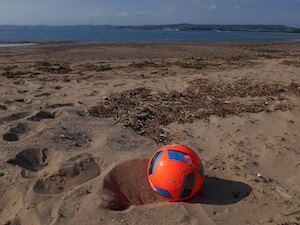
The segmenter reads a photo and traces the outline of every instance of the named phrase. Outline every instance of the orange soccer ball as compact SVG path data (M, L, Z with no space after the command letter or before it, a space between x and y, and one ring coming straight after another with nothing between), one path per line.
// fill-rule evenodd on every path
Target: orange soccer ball
M183 145L167 145L159 149L154 153L149 162L147 170L148 180L153 190L162 198L168 201L181 201L189 199L193 197L200 189L203 183L204 179L204 172L202 162L198 155L194 151L187 147Z

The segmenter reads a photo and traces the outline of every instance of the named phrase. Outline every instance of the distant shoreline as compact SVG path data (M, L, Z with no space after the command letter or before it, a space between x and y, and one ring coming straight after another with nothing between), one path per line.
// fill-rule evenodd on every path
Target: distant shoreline
M269 33L276 34L274 33L293 34L300 34L300 28L298 28L282 25L208 25L186 24L168 24L166 25L142 25L138 26L138 25L131 26L131 25L127 26L109 25L72 25L60 26L38 25L4 25L0 26L0 28L14 28L19 27L26 30L28 28L45 28L50 27L48 28L59 27L84 27L90 30L97 29L118 29L122 30L126 29L135 30L153 30L176 31L203 31L210 32L208 31L215 32L240 32Z
M92 45L121 45L127 45L146 44L155 45L168 44L173 45L177 43L187 45L200 43L198 44L212 44L216 43L221 44L262 44L266 43L270 44L281 43L291 43L296 42L300 40L166 40L136 40L132 41L128 40L100 40L98 41L48 41L26 42L22 41L2 42L0 40L0 48L28 47L32 47L55 46L55 47L60 46L71 46L76 45L80 46L85 45L89 46Z

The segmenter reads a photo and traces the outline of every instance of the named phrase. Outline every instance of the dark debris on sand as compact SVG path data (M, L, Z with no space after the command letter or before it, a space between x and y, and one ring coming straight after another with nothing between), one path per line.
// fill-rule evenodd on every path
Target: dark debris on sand
M79 66L82 70L83 69L89 71L94 71L98 72L105 71L109 71L113 69L114 68L109 65L95 65L90 63L86 63L86 64Z
M291 94L300 96L300 84L293 83L286 85L275 83L268 84L264 83L253 83L247 79L240 80L234 83L218 82L212 82L206 79L199 79L191 82L189 87L183 92L173 91L169 93L159 92L154 92L146 88L139 88L118 93L114 93L107 97L98 105L89 109L89 115L96 117L107 118L112 117L119 123L142 135L150 137L159 143L165 143L172 140L172 135L167 132L164 127L174 122L181 123L193 122L196 119L203 119L213 115L224 117L231 115L237 115L241 113L256 113L269 110L267 101L280 97L283 93L291 95ZM276 110L286 110L291 109L292 105L281 104L283 106L277 106ZM256 100L246 104L243 98L255 98Z
M51 63L47 61L45 61L37 63L35 67L40 71L47 72L53 74L66 74L72 71L68 64L62 63Z

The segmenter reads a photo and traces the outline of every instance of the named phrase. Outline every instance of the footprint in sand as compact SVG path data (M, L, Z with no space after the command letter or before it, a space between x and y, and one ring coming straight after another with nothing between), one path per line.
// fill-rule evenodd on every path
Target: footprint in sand
M28 120L33 121L40 121L44 119L53 119L55 118L54 114L49 112L43 111L39 111L39 112L32 116L33 117L28 118Z
M6 141L17 141L26 139L42 131L45 127L45 125L43 124L38 124L20 123L15 126L9 129L11 130L3 135L3 140Z
M7 162L13 165L18 166L26 170L34 172L38 172L39 171L45 167L53 160L58 157L58 152L53 149L41 148L30 148L24 150L17 154L15 158L8 160Z
M51 175L44 179L41 179L37 181L34 187L34 192L41 194L59 194L64 192L72 188L82 184L96 177L100 174L100 168L96 163L91 155L87 154L83 154L71 158L62 164L59 169L57 173Z
M108 173L104 179L103 185L99 192L100 197L102 201L102 207L107 208L114 210L123 210L127 209L131 205L143 205L162 201L155 194L151 188L148 182L146 174L149 159L133 159L133 160L124 162L116 166L110 171Z
M28 113L26 112L19 112L21 113L17 113L4 117L0 118L0 125L8 122L19 120L26 117L27 115L28 117Z

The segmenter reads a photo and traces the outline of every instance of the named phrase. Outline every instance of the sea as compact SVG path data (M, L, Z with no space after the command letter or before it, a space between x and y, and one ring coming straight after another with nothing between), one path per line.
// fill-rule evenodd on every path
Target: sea
M300 40L300 34L276 33L265 33L243 32L198 31L186 31L164 30L123 29L111 28L110 29L93 26L0 26L0 43L5 44L3 43L38 42L86 41L169 41L204 41L227 40Z

